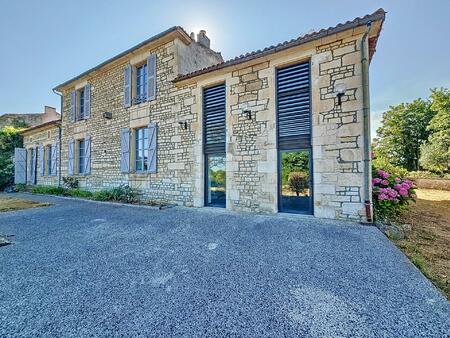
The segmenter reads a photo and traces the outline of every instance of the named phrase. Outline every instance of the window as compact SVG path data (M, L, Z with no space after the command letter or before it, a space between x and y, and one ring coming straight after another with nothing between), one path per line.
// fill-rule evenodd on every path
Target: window
M135 103L138 104L146 101L147 99L147 63L146 63L139 67L136 67L136 92Z
M52 175L52 147L53 146L49 145L46 147L47 153L47 171L48 175Z
M148 156L149 152L148 145L149 128L141 128L135 130L135 141L136 139L135 148L135 171L148 171Z
M83 174L85 170L85 140L83 139L78 141L78 172L79 174Z
M226 142L226 88L224 83L213 87L203 89L204 139L204 149L206 167L205 182L205 204L211 206L226 207L226 156L225 152Z
M80 89L78 94L79 98L79 109L78 116L79 116L78 120L82 120L84 119L85 111L85 92L84 88L82 89Z

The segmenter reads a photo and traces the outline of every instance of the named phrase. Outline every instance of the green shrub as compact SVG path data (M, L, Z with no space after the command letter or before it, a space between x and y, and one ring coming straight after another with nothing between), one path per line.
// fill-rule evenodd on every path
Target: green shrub
M296 172L294 171L289 174L288 178L288 182L289 188L299 196L299 194L305 192L305 191L309 186L309 175L305 172Z
M411 171L413 172L409 172L407 176L412 179L421 179L419 178L428 179L450 179L450 174L442 174L434 173L427 171Z
M63 177L63 183L66 188L71 189L77 189L79 186L79 182L77 178L73 177Z
M94 192L92 197L94 200L101 201L108 201L112 199L111 196L111 194L109 190L102 190Z
M32 193L41 194L60 195L67 195L67 191L66 189L62 187L52 186L38 186L40 185L31 187L31 191Z
M127 185L121 185L111 189L98 191L93 193L92 198L99 201L114 201L126 203L133 203L138 202L138 190L131 187Z
M387 172L394 176L398 177L403 178L408 176L408 172L409 171L404 168L396 166L390 163L387 159L381 157L377 157L372 160L372 166L376 169L382 169Z
M21 128L23 128L22 124L13 122L13 126L6 126L0 129L0 190L12 185L14 181L14 162L13 164L14 149L17 147L22 147L23 141L22 143L23 138L20 134Z
M415 201L416 197L413 182L396 175L392 175L389 171L374 167L372 169L372 177L373 199L375 218L382 221L389 221L400 213L400 211L404 210L410 201Z
M93 193L89 191L79 189L79 188L75 189L71 189L67 191L67 193L69 196L83 198L91 198L93 197Z
M24 184L16 184L15 187L15 191L20 192L28 191L27 190L27 186Z
M110 193L112 201L118 201L126 203L133 203L137 202L138 198L138 191L128 185L121 185L118 187L114 187L116 188L111 189Z

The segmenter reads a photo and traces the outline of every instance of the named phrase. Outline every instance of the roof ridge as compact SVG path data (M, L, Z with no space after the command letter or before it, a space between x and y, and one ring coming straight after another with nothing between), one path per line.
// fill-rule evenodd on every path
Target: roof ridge
M261 56L308 42L333 33L334 31L338 31L342 29L349 29L349 26L358 26L372 20L384 19L386 11L382 8L380 8L371 14L367 14L362 17L357 17L353 20L349 20L344 23L340 23L335 26L331 26L327 28L323 28L318 31L301 35L299 37L281 42L277 44L253 51L248 52L227 60L195 71L184 75L178 76L174 81L176 82L200 75L211 71L221 69L228 66L240 63L242 63L251 59L256 55Z
M148 44L173 32L178 31L182 34L185 34L188 39L192 42L189 34L185 31L183 27L179 26L173 26L157 34L150 37L143 41L108 59L100 63L96 66L91 68L72 78L64 82L53 88L55 90L83 77L96 70L136 50Z

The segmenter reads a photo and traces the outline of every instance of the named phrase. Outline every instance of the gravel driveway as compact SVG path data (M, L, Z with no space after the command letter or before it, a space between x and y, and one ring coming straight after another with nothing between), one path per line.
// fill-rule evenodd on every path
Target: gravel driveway
M392 244L375 228L350 223L295 216L261 216L232 213L224 210L173 208L163 210L39 196L22 195L29 199L51 202L53 206L0 214L0 234L15 234L15 244L0 248L0 337L166 336L192 336L293 337L448 337L450 330L450 304Z

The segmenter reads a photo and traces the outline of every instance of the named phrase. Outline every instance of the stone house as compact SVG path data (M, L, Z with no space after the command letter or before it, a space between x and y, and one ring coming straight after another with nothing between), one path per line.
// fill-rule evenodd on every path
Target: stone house
M312 214L318 217L351 219L365 221L371 219L371 189L370 185L368 66L373 54L386 15L382 8L372 14L226 61L212 49L205 31L189 35L181 27L174 27L151 38L54 88L61 96L63 116L60 123L25 132L25 148L37 149L50 143L59 144L54 153L60 160L56 176L75 176L84 189L99 190L127 184L140 190L144 198L195 207L219 206L238 211L263 213L290 212ZM42 153L35 151L28 163L36 170ZM39 172L31 183L54 184L58 179L40 179ZM20 183L27 175L23 170L17 173ZM61 130L59 143L54 138Z

